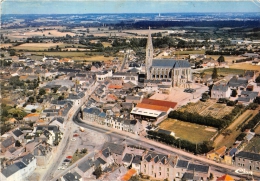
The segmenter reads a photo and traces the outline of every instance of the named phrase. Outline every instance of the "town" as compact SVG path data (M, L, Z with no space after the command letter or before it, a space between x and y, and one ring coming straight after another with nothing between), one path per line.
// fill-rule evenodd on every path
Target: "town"
M151 23L146 18L134 17L124 19L120 22L108 22L114 15L90 15L89 20L79 17L61 16L44 18L44 16L24 16L14 15L6 16L1 23L1 65L0 69L1 87L1 167L0 180L12 181L17 180L51 180L55 181L116 180L124 181L145 180L176 180L260 180L260 57L259 20L257 25L248 25L247 29L224 25L216 27L174 26L160 27L155 23L177 18L159 14L154 16ZM139 27L143 19L145 27ZM212 17L211 21L220 21ZM184 22L192 24L193 20ZM68 19L75 21L66 23Z

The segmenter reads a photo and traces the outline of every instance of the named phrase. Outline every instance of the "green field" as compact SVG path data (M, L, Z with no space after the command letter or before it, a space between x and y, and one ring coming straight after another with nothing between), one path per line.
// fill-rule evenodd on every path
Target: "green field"
M218 75L222 75L225 76L229 74L239 75L244 74L244 70L240 69L224 68L217 68L218 74ZM205 74L209 74L211 75L213 71L213 68L209 68L211 69L207 69L203 71Z
M184 140L187 140L194 143L199 143L201 142L210 140L216 133L217 130L215 128L186 122L175 120L177 119L167 119L165 120L159 124L159 128L166 130L173 131L175 134L175 136Z

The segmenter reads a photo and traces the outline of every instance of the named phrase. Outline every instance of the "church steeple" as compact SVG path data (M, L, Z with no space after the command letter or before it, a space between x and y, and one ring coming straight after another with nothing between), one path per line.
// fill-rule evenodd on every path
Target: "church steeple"
M150 29L150 28L149 26L148 36L146 48L146 59L145 63L146 65L146 69L147 79L151 79L150 74L150 67L152 66L153 52L153 47L151 34Z

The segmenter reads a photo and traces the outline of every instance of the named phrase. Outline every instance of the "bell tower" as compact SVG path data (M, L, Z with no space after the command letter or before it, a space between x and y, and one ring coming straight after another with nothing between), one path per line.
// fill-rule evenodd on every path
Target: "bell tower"
M146 70L147 79L151 79L151 72L150 72L151 70L150 69L152 65L153 55L153 47L151 34L150 30L150 26L149 29L147 42L146 49L146 54L145 67L146 65L145 70L146 68L145 72Z

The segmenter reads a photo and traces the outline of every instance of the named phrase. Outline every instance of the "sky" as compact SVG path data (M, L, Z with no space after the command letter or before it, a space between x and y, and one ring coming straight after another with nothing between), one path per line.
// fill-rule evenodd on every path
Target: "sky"
M1 14L77 14L100 13L164 13L197 12L219 12L217 13L226 12L260 12L260 0L203 0L195 0L191 1L185 0L121 0L51 0L1 0Z

